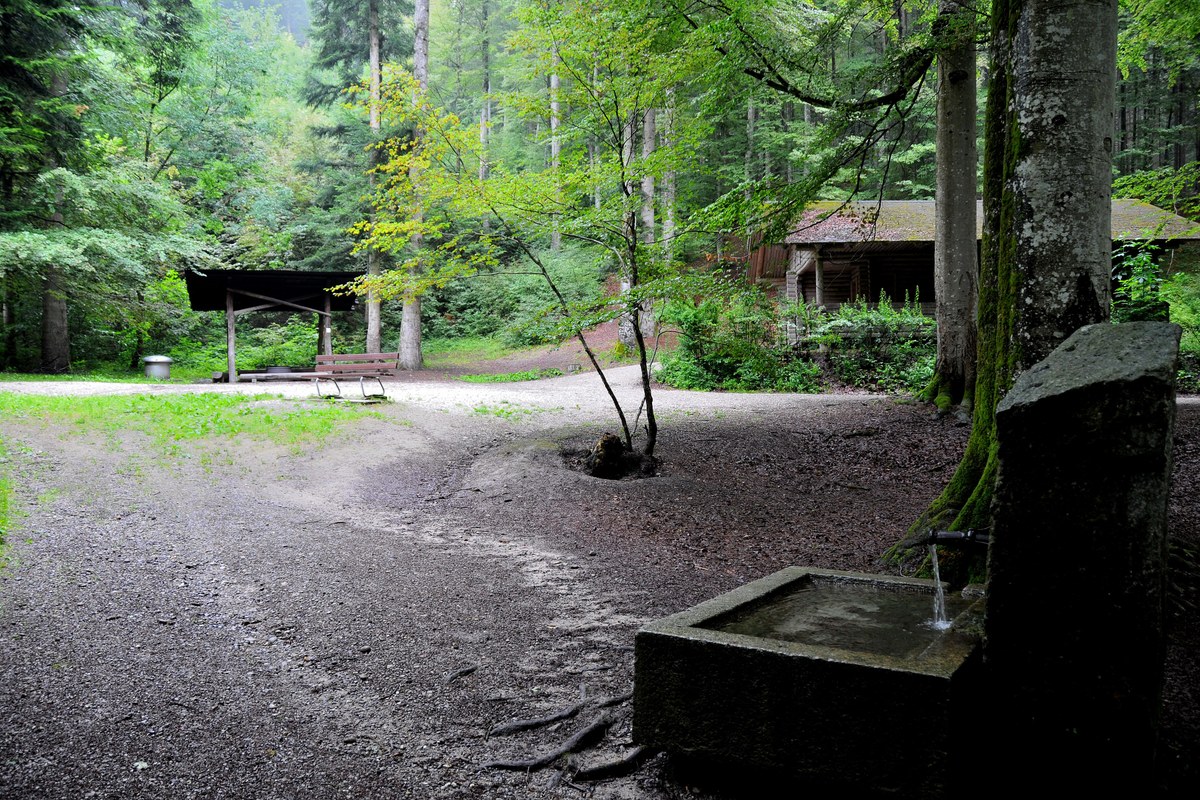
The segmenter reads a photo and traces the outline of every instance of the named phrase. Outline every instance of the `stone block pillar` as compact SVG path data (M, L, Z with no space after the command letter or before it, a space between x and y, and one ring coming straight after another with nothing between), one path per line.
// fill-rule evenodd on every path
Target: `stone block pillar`
M989 730L994 775L984 781L1006 793L1037 786L1049 795L1150 791L1162 678L1167 554L1167 511L1180 328L1164 323L1130 323L1122 325L1098 324L1081 328L1045 359L1020 376L997 410L999 469L994 498L984 653L990 704L980 723Z

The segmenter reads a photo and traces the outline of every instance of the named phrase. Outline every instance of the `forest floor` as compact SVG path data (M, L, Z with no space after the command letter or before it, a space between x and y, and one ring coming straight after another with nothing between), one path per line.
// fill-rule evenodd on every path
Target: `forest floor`
M968 426L896 398L846 393L813 396L656 391L662 462L654 478L606 481L572 470L566 455L588 446L615 421L593 372L522 384L474 385L425 372L387 383L389 399L324 444L299 452L255 441L202 441L165 453L143 434L90 435L47 421L0 419L24 515L0 583L0 798L420 798L724 798L735 794L699 780L661 753L627 776L584 782L572 771L629 753L634 633L644 624L792 564L897 574L879 559L948 480L965 443ZM1164 708L1162 769L1147 779L1147 796L1193 797L1200 780L1200 621L1193 615L1173 617ZM1200 398L1182 398L1178 409L1171 535L1200 547ZM107 392L266 391L311 400L309 384L172 386L0 383L0 391L75 393ZM600 742L543 770L504 770L486 765L545 754L595 718L608 700L611 723ZM468 370L504 372L572 364L577 354L564 350ZM509 735L491 734L495 725L580 706L572 719ZM636 366L611 370L618 392L636 408Z

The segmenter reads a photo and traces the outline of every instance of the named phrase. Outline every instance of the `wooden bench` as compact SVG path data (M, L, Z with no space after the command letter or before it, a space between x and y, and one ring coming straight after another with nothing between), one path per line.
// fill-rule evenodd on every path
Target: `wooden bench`
M341 397L340 379L357 378L364 398L384 398L385 392L381 378L393 375L399 370L399 352L388 353L320 355L316 356L315 379L318 395L322 397ZM373 380L379 385L379 392L375 394L368 394L365 385L368 380ZM322 380L333 384L333 393L326 394L322 390Z

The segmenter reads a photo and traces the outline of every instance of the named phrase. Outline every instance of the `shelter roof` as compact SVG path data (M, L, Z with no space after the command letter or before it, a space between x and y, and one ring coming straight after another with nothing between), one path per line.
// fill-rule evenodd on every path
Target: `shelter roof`
M331 298L331 310L344 311L353 308L356 296L331 294L330 289L353 280L362 273L352 272L322 272L287 270L259 270L221 269L202 272L188 271L185 275L191 309L198 311L226 311L226 292L232 289L235 311L263 305L263 297L306 305L329 294Z
M810 205L785 238L786 244L831 244L875 242L933 243L935 227L935 201L929 200L856 202L844 206L836 202L820 202ZM1114 240L1143 239L1164 242L1200 241L1200 225L1148 203L1132 199L1113 199L1112 204L1112 234ZM977 201L976 225L978 238L982 236L982 201Z

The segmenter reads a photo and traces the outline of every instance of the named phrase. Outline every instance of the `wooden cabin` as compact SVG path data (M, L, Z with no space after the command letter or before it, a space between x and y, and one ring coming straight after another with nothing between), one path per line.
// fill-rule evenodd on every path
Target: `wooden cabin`
M747 261L747 277L792 301L801 301L835 311L842 303L861 300L876 303L883 292L897 307L907 299L919 302L924 314L935 314L934 267L935 201L875 201L846 204L826 202L812 204L780 244L764 244L751 253ZM1200 239L1200 226L1170 212L1139 200L1119 199L1112 202L1113 241L1148 240L1166 248ZM977 213L977 237L982 235L982 200Z

